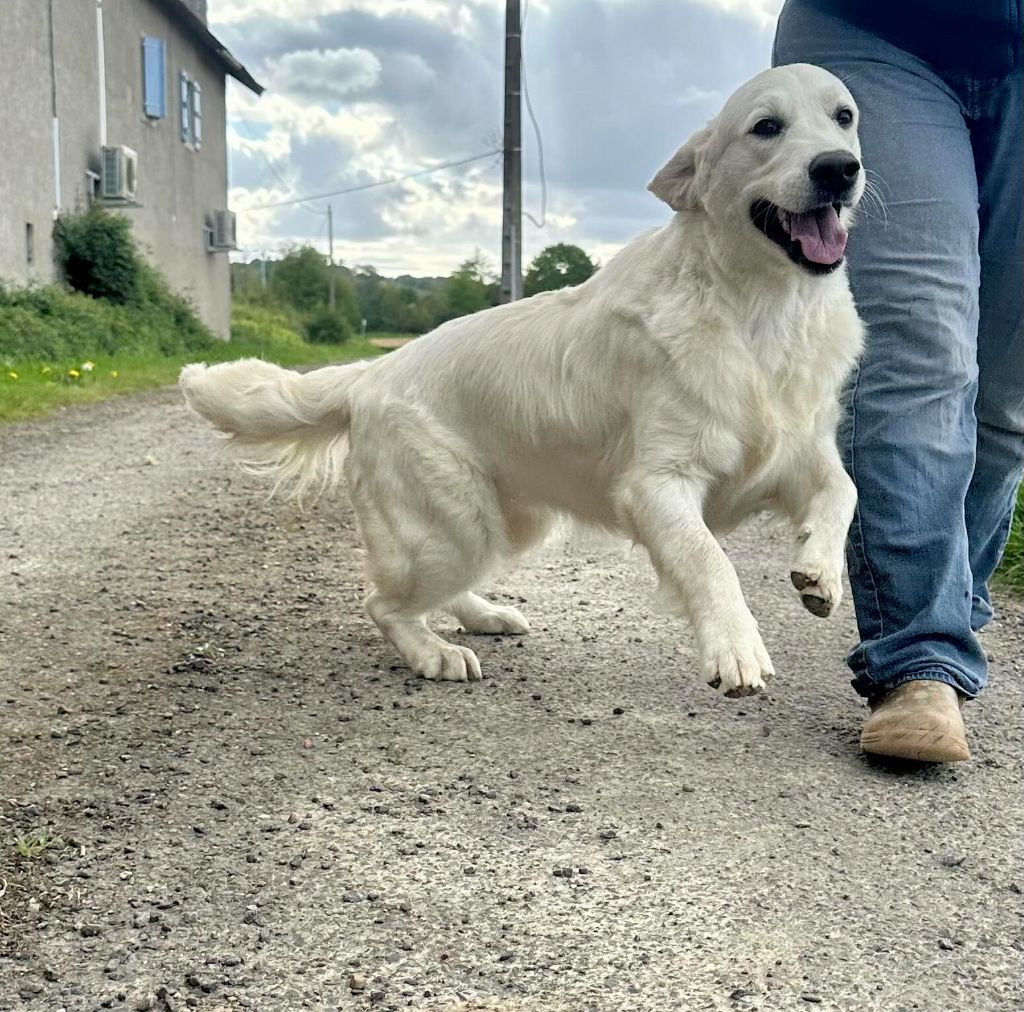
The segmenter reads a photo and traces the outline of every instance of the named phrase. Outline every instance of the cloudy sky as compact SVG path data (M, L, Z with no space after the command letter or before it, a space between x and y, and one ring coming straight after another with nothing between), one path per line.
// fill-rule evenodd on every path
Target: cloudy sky
M369 183L489 151L501 144L504 0L210 0L210 26L267 89L259 99L232 81L229 88L230 203L239 213L239 239L247 258L294 241L310 241L326 251L325 203L246 211L262 204ZM734 86L768 65L773 20L782 0L529 0L524 37L524 60L529 91L542 134L547 178L547 218L543 228L524 222L524 262L550 242L574 241L604 261L635 233L665 220L666 210L644 189L648 179L682 140L711 117ZM494 155L466 166L334 199L336 255L348 264L374 264L382 273L447 274L478 247L497 265L501 218L501 160ZM524 109L524 208L539 219L541 202L537 144Z

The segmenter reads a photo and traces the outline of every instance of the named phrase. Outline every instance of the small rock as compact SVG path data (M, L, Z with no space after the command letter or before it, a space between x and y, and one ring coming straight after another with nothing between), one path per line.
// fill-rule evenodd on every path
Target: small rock
M941 938L938 942L939 948L946 951L951 951L955 948L954 943L950 940L946 938Z
M615 716L623 715L625 712L624 708L620 707L615 707L612 712Z
M94 937L99 936L102 932L102 926L96 924L84 923L79 928L79 933L84 937Z
M361 901L362 897L357 891L349 890L342 895L342 902L347 903L357 903Z
M565 806L565 812L570 813L580 813L583 811L582 807L578 804L574 803L570 803Z
M144 1012L155 1008L158 999L154 993L150 993L139 996L134 1002L133 1008L139 1012Z
M19 995L22 999L27 1000L42 994L44 989L42 985L33 981L28 981L21 984L19 988Z
M352 973L349 978L348 985L351 991L355 992L359 992L364 990L366 986L366 979L361 973Z
M616 839L618 834L616 830L612 829L602 830L599 835L601 839L605 840L609 840Z
M821 996L815 993L805 992L800 996L803 1001L814 1004L820 1004L823 1000Z
M945 867L952 868L960 867L966 859L966 856L961 856L953 854L947 854L942 859L942 863Z
M554 877L567 878L572 878L574 873L572 867L560 867L553 870Z

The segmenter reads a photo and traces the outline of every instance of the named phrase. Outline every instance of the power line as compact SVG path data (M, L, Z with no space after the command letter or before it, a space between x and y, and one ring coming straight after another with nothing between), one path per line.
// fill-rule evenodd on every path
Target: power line
M255 139L250 130L249 125L245 119L239 116L234 116L236 122L241 125L246 136L262 157L267 165L286 191L291 190L292 186L285 180L282 174L274 163ZM308 212L320 215L326 215L327 211L314 208L305 208Z
M501 149L494 149L463 159L443 163L429 168L374 182L327 192L239 209L240 213L263 210L277 207L308 203L309 202L371 189L431 174L440 171L472 163L501 153Z
M543 143L540 129L530 99L525 61L521 53L522 77L522 91L529 117L533 126L537 142L539 170L541 189L541 218L539 222L528 210L522 212L537 228L544 228L546 221L546 213L547 195ZM525 38L525 30L529 7L529 0L524 0L521 28L521 38Z

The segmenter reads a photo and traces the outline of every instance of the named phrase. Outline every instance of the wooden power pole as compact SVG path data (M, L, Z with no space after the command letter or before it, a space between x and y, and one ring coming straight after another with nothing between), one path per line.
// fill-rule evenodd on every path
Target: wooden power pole
M503 160L503 218L501 252L502 265L500 298L502 303L514 301L522 296L521 235L522 210L521 189L521 21L519 0L506 0L504 107Z

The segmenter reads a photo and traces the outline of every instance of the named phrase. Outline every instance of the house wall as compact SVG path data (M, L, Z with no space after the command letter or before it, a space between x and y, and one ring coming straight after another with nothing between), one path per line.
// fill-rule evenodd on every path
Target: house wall
M225 82L223 70L150 0L103 0L103 19L107 144L128 146L138 153L137 206L117 210L129 219L139 248L175 289L193 302L203 319L217 333L226 337L229 329L229 267L227 253L207 253L204 226L212 226L215 211L226 207L227 172ZM17 140L19 157L10 161L8 172L0 176L0 278L14 284L49 281L54 275L51 234L54 204L54 179L51 136L48 0L5 0L4 30L0 37L0 67L6 79L16 73L21 101L0 103L0 122L6 137ZM81 210L87 205L88 171L100 172L100 125L95 0L53 0L54 60L60 139L60 187L62 210ZM143 106L142 37L162 37L166 44L166 116L155 121L146 117ZM181 140L177 77L182 69L202 86L202 149L196 150ZM35 225L35 264L26 264L25 223Z

